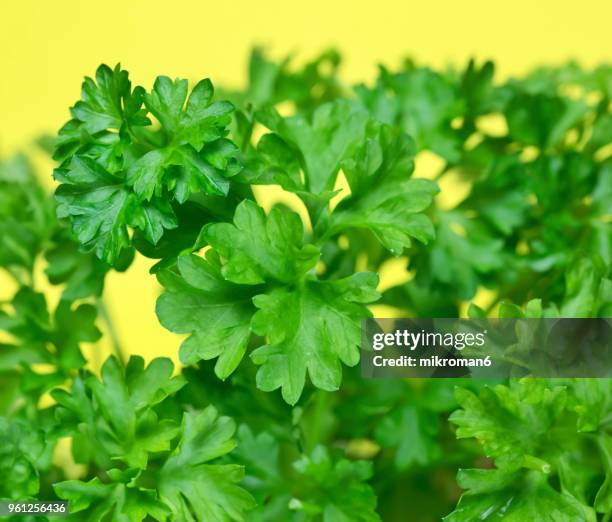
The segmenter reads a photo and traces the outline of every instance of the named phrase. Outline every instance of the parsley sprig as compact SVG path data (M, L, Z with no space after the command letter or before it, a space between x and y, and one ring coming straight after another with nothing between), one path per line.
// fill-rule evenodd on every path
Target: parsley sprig
M520 317L609 317L612 310L612 279L610 66L586 70L574 64L538 69L523 77L497 81L493 63L470 61L464 69L440 71L407 60L396 72L382 65L376 82L350 87L339 79L340 55L330 50L299 67L290 56L276 63L258 48L251 55L247 85L239 91L213 88L212 82L158 77L150 88L133 86L125 69L103 65L88 79L54 143L56 195L48 197L23 154L0 163L0 266L16 288L0 304L0 499L70 499L73 520L338 521L404 520L406 514L455 521L482 519L587 521L606 520L612 511L611 482L610 381L577 379L496 382L418 381L363 381L358 370L361 319L370 316L372 303L394 307L396 313L426 317L483 316ZM136 254L158 260L152 270L163 288L155 310L162 326L185 337L178 349L183 368L175 369L169 360L111 357L98 369L84 358L84 343L95 343L106 328L102 297L106 273L127 268ZM405 260L408 282L381 287L378 274L398 256ZM440 201L452 176L468 188L452 209ZM425 155L436 155L440 169L426 180L419 166ZM260 198L271 184L282 189L292 206ZM41 265L49 283L62 287L57 304L39 285ZM58 465L65 440L69 441L72 466Z

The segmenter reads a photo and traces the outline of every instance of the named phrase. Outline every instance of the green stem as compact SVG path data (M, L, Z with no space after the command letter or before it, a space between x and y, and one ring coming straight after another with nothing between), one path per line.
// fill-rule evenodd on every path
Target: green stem
M601 426L607 426L608 424L612 424L612 412L605 417L604 418L600 423Z
M495 298L487 307L485 311L485 313L488 317L493 310L503 299L502 295L498 294Z
M310 411L306 412L307 418L307 423L302 418L302 423L303 445L309 453L322 441L321 435L324 428L323 423L324 419L329 413L329 393L318 389L313 395L309 408Z
M451 168L451 164L450 166L447 162L434 177L434 181L439 181Z
M7 274L16 282L18 286L22 287L23 286L28 286L33 289L34 285L34 279L31 271L29 277L29 282L25 281L23 277L20 276L19 272L14 270L9 267L4 267Z
M126 359L116 330L107 307L103 299L99 298L97 300L97 307L101 318L104 323L111 342L112 349L122 366L125 366Z

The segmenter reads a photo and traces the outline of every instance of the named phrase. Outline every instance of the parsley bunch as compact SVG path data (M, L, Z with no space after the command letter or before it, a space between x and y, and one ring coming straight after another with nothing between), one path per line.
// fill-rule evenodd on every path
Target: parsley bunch
M611 384L609 380L413 381L363 381L358 370L361 320L372 315L371 304L383 304L406 316L609 317L612 311L612 157L612 69L606 65L587 71L572 63L499 82L490 62L440 72L408 60L395 72L383 66L375 83L346 86L338 75L342 57L333 49L298 67L290 56L275 63L259 48L252 53L247 84L242 90L215 89L208 78L196 83L159 76L151 87L133 86L126 69L103 65L83 83L81 95L54 141L56 198L46 195L24 155L0 163L0 268L14 281L15 293L0 304L0 483L0 499L69 499L73 521L342 521L427 520L471 521L476 519L585 521L608 520L612 512ZM183 368L175 369L169 359L111 356L99 369L83 356L83 343L96 343L107 316L103 301L104 278L110 270L127 270L136 254L156 260L151 271L163 288L155 308L161 326L184 337L178 349ZM396 286L380 286L379 275L401 255L409 280ZM61 286L60 302L51 304L37 284L41 265L49 284ZM269 202L265 185L279 187L290 204ZM424 177L421 163L427 155L437 157L438 172ZM460 187L465 193L452 207L439 198ZM68 441L73 466L61 462Z

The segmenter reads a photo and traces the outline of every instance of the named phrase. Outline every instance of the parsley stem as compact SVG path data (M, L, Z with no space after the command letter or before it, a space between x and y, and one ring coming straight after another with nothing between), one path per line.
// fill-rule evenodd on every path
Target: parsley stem
M438 181L451 169L451 165L447 163L439 170L439 172L433 177L434 181Z
M485 311L485 315L489 316L498 304L503 300L503 296L502 295L498 293L495 298L487 307Z
M108 309L103 299L99 298L97 300L97 307L101 318L105 325L111 344L114 353L122 366L125 366L125 355L121 346L120 340L111 317Z
M18 271L13 269L10 267L3 267L7 274L12 277L15 282L20 286L30 286L33 290L34 284L34 278L32 273L30 272L28 278L29 282L26 282L22 276L20 275Z
M303 444L307 452L311 452L317 445L321 443L325 433L326 425L326 421L329 417L330 403L330 397L329 393L322 390L317 390L310 399L308 406L308 422L302 423L302 434Z

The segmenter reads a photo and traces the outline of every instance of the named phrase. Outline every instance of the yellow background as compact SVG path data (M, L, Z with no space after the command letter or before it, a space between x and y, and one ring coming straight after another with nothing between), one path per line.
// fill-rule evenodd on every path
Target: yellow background
M121 63L130 70L134 82L148 86L158 73L195 79L210 77L216 82L238 87L245 81L248 52L253 43L265 45L278 56L290 51L299 51L298 56L309 57L328 45L336 45L345 53L344 78L350 81L373 79L378 61L394 65L407 54L436 67L452 62L462 64L470 56L496 59L502 76L520 73L539 63L556 63L574 57L587 66L611 59L610 21L612 17L612 0L524 0L500 1L484 0L354 1L322 0L297 1L253 0L199 1L115 0L98 1L0 0L0 156L25 147L41 132L53 132L68 118L68 108L78 97L82 75L92 75L99 63ZM151 261L139 259L127 274L111 274L107 284L110 307L123 343L133 352L155 355L176 355L179 339L158 326L154 313L154 301L159 289L147 270ZM52 166L38 158L46 177ZM0 295L9 290L1 280Z

